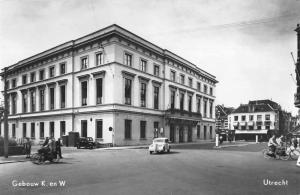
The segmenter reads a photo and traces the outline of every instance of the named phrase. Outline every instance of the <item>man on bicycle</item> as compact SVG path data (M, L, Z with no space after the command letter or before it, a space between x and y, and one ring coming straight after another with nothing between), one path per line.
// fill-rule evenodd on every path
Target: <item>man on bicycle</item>
M277 146L279 146L276 141L276 137L274 133L271 138L269 140L268 144L269 150L273 153L269 154L268 155L275 158L276 158L275 151Z

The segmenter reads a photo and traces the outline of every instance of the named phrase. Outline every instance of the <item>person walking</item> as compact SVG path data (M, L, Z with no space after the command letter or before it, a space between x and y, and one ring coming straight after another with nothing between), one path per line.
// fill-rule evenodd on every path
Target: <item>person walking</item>
M59 139L56 141L56 154L60 157L58 158L63 158L61 153L61 149L62 143L61 142L61 138L57 138Z
M31 143L30 138L26 137L25 140L24 146L26 157L26 158L30 158L31 150Z

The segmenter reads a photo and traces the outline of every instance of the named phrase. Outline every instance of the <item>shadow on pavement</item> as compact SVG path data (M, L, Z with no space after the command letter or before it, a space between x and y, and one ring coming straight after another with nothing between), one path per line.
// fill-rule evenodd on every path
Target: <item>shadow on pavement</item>
M181 152L174 151L170 151L169 153L167 152L157 153L153 153L150 155L168 155L177 154Z

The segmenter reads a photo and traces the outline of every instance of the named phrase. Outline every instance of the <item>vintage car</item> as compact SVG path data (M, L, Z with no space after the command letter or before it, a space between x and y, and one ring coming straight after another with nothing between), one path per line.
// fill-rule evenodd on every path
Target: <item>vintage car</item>
M153 139L153 143L149 146L149 151L151 155L154 152L170 152L171 147L170 147L168 138L163 138L163 137L161 138L157 138Z
M92 137L81 137L83 138L79 138L76 144L77 148L78 149L82 147L87 148L93 149L95 146L96 145L95 142L94 142Z

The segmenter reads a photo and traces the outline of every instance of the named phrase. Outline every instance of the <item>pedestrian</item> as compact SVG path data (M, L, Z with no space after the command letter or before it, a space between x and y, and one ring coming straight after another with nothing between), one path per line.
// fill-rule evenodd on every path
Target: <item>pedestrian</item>
M31 143L30 138L26 137L25 139L24 146L26 157L26 158L30 158L31 150Z
M56 154L60 157L58 158L63 158L61 153L61 149L62 143L61 142L61 138L57 138L59 139L56 141Z
M50 138L49 141L50 155L52 159L56 156L56 152L55 139L54 138Z

